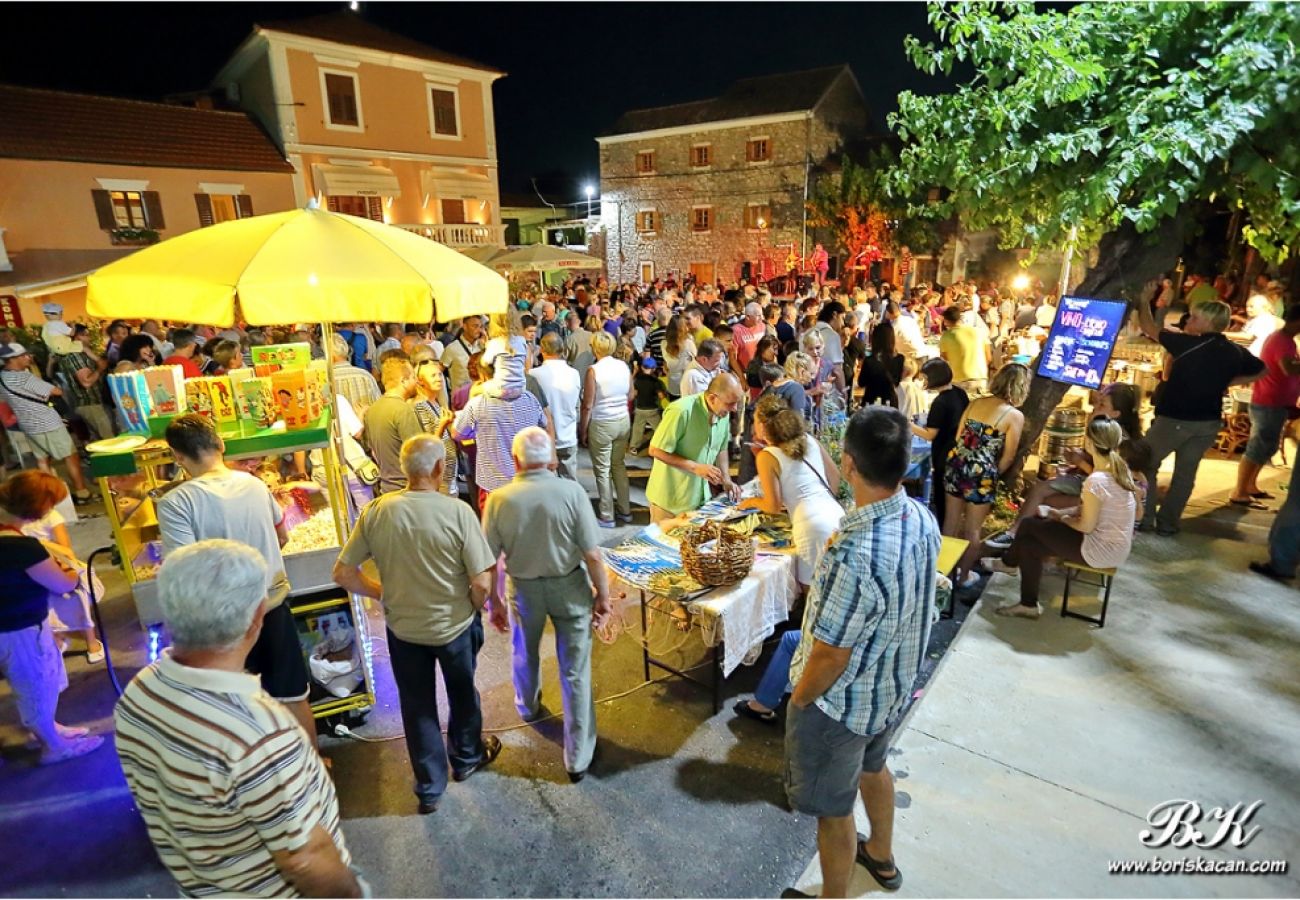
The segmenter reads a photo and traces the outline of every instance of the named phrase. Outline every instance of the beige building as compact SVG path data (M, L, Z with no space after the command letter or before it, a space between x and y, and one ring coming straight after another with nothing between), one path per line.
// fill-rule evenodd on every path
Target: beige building
M736 81L718 97L689 103L627 112L606 135L599 137L601 223L610 280L650 282L658 277L693 275L703 281L733 281L747 274L771 277L785 273L785 261L792 251L804 256L810 252L804 209L812 171L847 143L865 134L870 116L859 86L847 65Z
M305 205L312 197L328 209L388 222L455 247L503 243L491 85L503 72L418 43L370 24L353 12L339 11L301 20L258 25L213 80L215 88L262 123L294 168L295 203Z
M224 112L12 86L0 86L0 324L42 324L42 303L61 302L69 320L85 314L85 275L143 245L220 221L294 207L293 169L260 127L243 112Z

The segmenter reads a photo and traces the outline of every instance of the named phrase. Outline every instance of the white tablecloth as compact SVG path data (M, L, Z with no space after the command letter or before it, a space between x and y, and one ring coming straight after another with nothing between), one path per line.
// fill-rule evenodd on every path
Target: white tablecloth
M764 554L756 557L753 569L747 577L733 585L717 588L686 604L688 611L697 619L705 646L723 645L722 670L725 678L742 664L751 664L757 659L764 640L773 633L776 626L785 621L798 595L798 587L795 576L796 557L791 553ZM626 591L629 601L638 603L640 587L622 579L612 567L609 571L612 592Z

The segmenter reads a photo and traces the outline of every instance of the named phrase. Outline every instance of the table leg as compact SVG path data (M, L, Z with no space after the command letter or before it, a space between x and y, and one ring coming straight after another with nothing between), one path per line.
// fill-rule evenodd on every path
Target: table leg
M644 678L646 682L650 682L650 668L651 662L648 644L648 622L646 606L646 596L644 590L640 590L639 594L642 630L642 636L643 664Z
M720 709L720 695L722 676L722 670L719 652L720 644L716 644L712 649L712 672L713 676L712 683L713 712L716 716Z

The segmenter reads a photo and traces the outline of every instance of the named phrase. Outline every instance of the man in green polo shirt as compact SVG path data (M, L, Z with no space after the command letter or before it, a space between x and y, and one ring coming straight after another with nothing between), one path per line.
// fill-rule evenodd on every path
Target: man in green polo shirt
M741 383L734 375L725 372L714 377L705 392L683 397L669 404L651 442L650 449L653 465L646 491L653 523L697 509L710 499L710 484L720 486L734 497L739 496L739 487L732 482L729 472L728 442L730 435L730 415L738 409L745 396Z

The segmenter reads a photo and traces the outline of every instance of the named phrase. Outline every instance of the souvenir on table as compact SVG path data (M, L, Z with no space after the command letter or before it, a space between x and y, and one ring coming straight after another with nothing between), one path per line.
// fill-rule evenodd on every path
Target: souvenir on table
M262 363L258 363L253 366L253 371L257 377L269 377L276 372L280 371L282 367L278 364Z
M273 425L278 418L279 410L270 378L253 377L243 380L240 385L240 391L248 406L250 420L260 428L267 428Z
M178 364L145 368L143 372L152 405L152 417L176 415L186 411L186 400L183 370Z
M203 379L208 382L214 418L219 423L235 422L237 416L237 412L230 379L226 376L217 376Z
M308 398L311 421L316 421L328 406L328 379L327 374L323 369L309 367L307 371L308 379Z
M202 378L186 380L185 387L186 400L189 411L210 418L214 418L213 409L209 387Z
M237 417L243 420L252 420L253 416L247 398L242 389L242 384L256 376L253 368L242 368L231 369L226 376L229 380Z
M314 421L308 397L308 372L304 369L297 370L283 370L272 375L271 382L275 397L287 428L292 430L306 428Z
M299 369L306 368L311 359L311 346L307 343L291 343L284 344L251 347L251 357L255 368L262 365L276 366L280 369Z
M121 416L126 431L133 433L149 434L148 418L152 411L152 403L142 371L132 371L126 373L109 375L108 380L110 391L114 402Z

